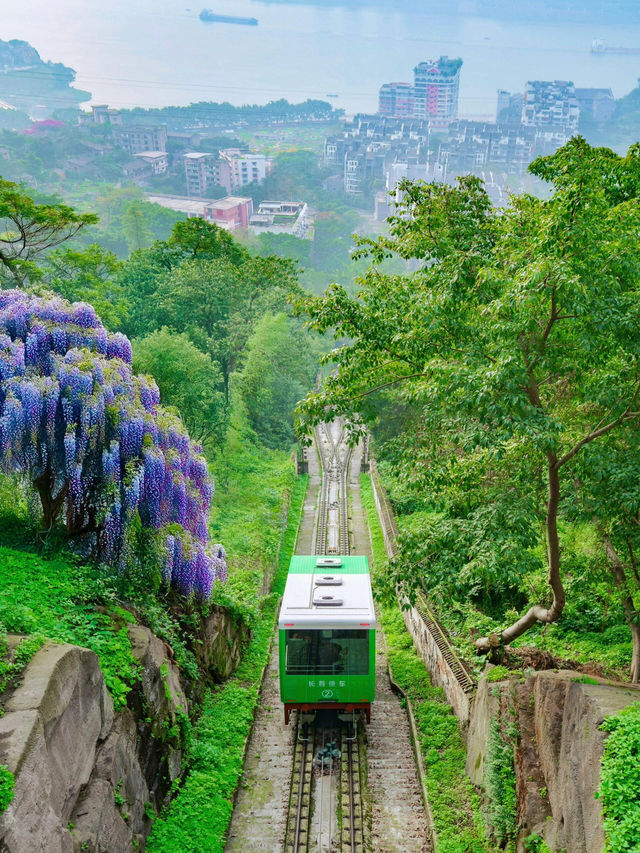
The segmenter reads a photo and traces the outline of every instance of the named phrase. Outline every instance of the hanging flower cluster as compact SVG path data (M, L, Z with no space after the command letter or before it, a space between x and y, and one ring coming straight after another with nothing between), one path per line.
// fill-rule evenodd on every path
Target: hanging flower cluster
M165 580L186 594L209 595L215 578L226 579L226 559L222 545L207 549L207 521L213 489L201 448L191 443L180 420L160 407L160 394L154 381L133 374L131 344L124 335L108 333L90 304L72 303L55 296L35 297L18 290L0 291L0 465L3 470L27 472L40 492L46 517L48 507L65 514L67 528L71 534L94 533L99 558L116 565L123 559L128 525L138 513L143 526L157 530L166 548Z

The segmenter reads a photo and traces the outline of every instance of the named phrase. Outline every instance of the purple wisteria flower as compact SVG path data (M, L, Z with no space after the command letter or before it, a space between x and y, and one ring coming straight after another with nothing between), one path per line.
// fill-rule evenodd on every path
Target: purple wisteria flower
M65 504L61 513L72 534L94 521L100 559L121 565L127 545L126 530L137 515L145 527L158 531L166 551L163 578L184 593L207 597L216 578L226 580L226 554L219 544L209 551L207 523L214 488L200 447L191 442L179 418L161 408L158 387L150 378L133 375L131 345L125 335L108 333L90 304L69 302L57 296L33 296L18 290L0 291L0 468L5 471L24 471L41 484L48 481L52 497L65 493Z

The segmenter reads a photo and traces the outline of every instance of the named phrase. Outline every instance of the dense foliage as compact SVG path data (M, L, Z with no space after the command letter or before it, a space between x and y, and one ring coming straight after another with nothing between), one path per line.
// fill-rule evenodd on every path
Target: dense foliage
M405 184L403 208L391 220L391 237L360 241L359 252L371 261L355 299L336 285L323 297L300 300L318 331L334 330L336 339L350 341L330 353L338 368L300 410L304 428L328 415L349 414L356 431L389 415L395 430L388 438L388 461L405 492L428 509L413 536L405 536L403 553L395 565L395 578L411 590L421 582L449 597L470 597L489 606L505 598L516 608L532 605L509 627L476 641L484 652L513 640L537 622L559 620L566 602L561 542L563 518L593 523L607 533L609 500L596 485L632 458L636 442L640 364L639 319L640 272L637 262L637 231L640 224L640 147L634 146L624 158L575 138L552 156L534 161L529 171L551 184L550 198L513 197L507 210L494 209L479 178L460 177L457 186ZM390 254L413 261L416 271L408 275L387 275L379 266ZM530 587L523 578L547 570L548 590ZM630 517L640 509L638 488L625 492Z
M219 124L226 129L230 122L268 123L290 121L325 120L339 116L342 111L336 111L329 102L315 99L310 99L294 105L283 98L263 105L251 105L235 106L227 102L199 102L184 106L174 106L144 109L139 107L122 111L125 118L131 117L135 123L147 122L154 124L159 120L170 123L177 122L181 128L186 123L197 122L197 126L214 126Z
M623 853L637 850L640 837L640 773L638 759L640 755L640 703L635 703L616 715L607 718L600 728L610 733L604 745L601 774L601 784L598 794L602 803L606 841L606 853Z
M91 546L99 560L121 564L126 554L128 529L136 517L144 528L161 536L165 553L164 578L183 592L209 596L215 577L225 578L226 568L223 548L216 546L214 555L207 551L207 521L213 488L203 456L190 441L179 419L161 408L158 388L151 379L134 375L131 369L131 345L124 335L108 333L89 304L71 304L58 297L36 297L12 290L0 292L0 463L6 472L19 471L26 473L40 495L46 527L50 527L64 514L66 530L74 537L91 537Z
M0 814L7 809L13 798L14 784L14 778L12 774L5 765L0 765Z
M263 443L268 447L286 449L291 447L295 439L293 426L295 406L314 382L318 364L317 341L304 333L284 314L266 314L257 322L253 336L248 343L246 360L241 379L241 388L250 423Z

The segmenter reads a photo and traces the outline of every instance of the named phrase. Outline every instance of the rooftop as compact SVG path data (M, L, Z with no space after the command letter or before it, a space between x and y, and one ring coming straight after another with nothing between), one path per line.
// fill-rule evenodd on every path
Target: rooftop
M207 202L206 206L221 210L227 210L242 204L244 204L252 201L252 198L228 196L224 198Z
M165 158L167 157L167 152L163 151L142 151L144 152L139 152L133 155L134 157L154 159Z
M213 200L167 195L158 195L146 194L147 201L160 205L166 208L192 215L204 217L204 210L207 205L213 203Z
M212 157L217 157L218 155L212 152L188 152L183 155L185 159L198 160L203 158Z
M317 566L318 556L297 556L292 558L280 612L279 625L281 629L295 627L311 627L318 628L338 626L375 628L375 614L367 558L363 556L347 556L339 558L342 565L329 567ZM336 604L317 604L321 600L328 601L332 596ZM332 586L331 579L339 582Z

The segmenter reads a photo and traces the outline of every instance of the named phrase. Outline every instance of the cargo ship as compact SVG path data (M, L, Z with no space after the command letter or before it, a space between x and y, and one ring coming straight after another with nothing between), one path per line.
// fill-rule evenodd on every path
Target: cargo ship
M243 17L223 15L215 13L208 9L203 9L199 16L201 21L206 22L216 22L241 25L258 26L258 19L254 17Z
M597 39L592 42L591 49L591 53L600 54L631 55L640 55L640 48L634 47L612 46L607 46L604 41L600 39Z

